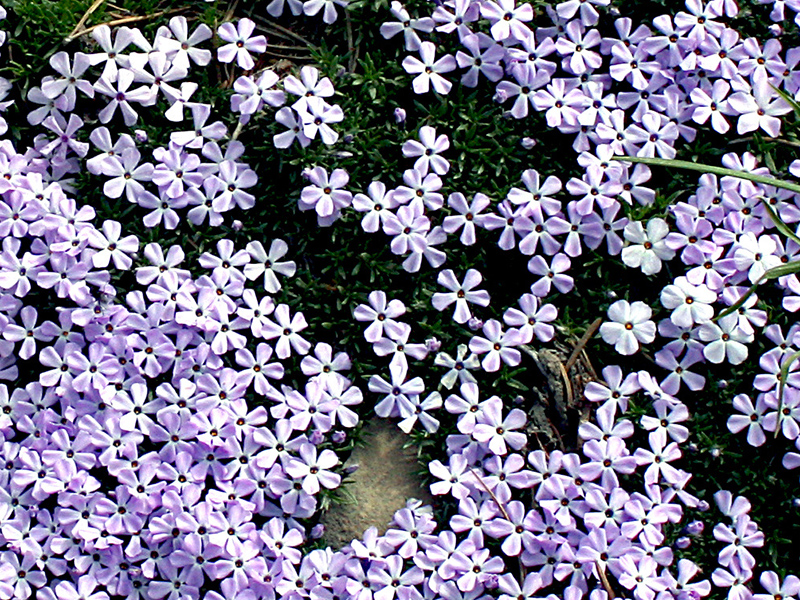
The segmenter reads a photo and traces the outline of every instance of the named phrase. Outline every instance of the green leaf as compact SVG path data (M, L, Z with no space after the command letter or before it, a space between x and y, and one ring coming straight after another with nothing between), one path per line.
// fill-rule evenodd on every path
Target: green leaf
M767 201L761 199L762 203L776 227L783 234L797 243L800 244L800 239L792 229L780 218Z
M738 178L754 182L789 190L800 194L800 185L772 177L763 176L745 172L687 161L670 159L623 156L616 156L612 159L625 162L640 163L653 166L662 166L670 168L674 168L698 171L702 173L707 173Z
M783 394L786 380L787 380L790 367L800 356L800 351L797 351L789 357L781 367L780 374L780 378L778 394L779 404L777 413L778 412L779 418L782 413L783 403ZM780 426L776 425L775 438L777 438L779 433L781 430Z

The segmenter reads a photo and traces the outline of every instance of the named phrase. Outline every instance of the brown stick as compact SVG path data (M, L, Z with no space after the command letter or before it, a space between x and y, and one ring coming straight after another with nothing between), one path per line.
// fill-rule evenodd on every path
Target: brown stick
M95 0L89 8L83 15L76 25L74 29L66 39L70 41L76 37L77 32L81 29L93 12L95 12L105 0Z
M572 353L564 366L567 371L574 365L580 353L584 348L590 339L601 325L603 320L602 317L598 317L589 327L576 345Z
M167 15L174 14L187 10L185 6L180 8L162 11L148 15L133 16L117 19L103 23L94 25L72 35L65 39L65 42L69 42L90 32L104 25L111 27L119 25L147 20Z

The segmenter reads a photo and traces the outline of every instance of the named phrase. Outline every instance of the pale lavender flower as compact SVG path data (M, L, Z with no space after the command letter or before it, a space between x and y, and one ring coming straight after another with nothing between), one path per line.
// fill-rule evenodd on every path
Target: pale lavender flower
M222 23L218 29L217 33L221 40L228 43L217 49L217 57L221 62L230 63L236 60L239 67L245 70L250 70L256 65L250 53L262 54L267 48L267 39L262 35L252 36L256 24L248 18L241 18L235 27L231 22Z

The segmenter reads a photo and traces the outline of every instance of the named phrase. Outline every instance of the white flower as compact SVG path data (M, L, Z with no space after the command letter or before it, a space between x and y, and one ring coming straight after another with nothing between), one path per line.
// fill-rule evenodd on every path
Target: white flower
M710 321L703 324L699 332L700 339L705 342L710 342L705 346L703 353L707 360L716 364L722 363L726 358L730 364L736 365L741 363L747 358L748 352L746 344L752 342L754 338L753 334L743 331L738 325L739 320L737 314L733 313L720 318L717 323Z
M676 252L667 247L665 239L669 231L666 221L660 218L654 218L648 221L646 232L640 221L632 221L625 226L624 237L633 244L622 250L621 258L626 265L633 268L640 267L643 273L647 275L658 273L661 269L661 260L671 260Z
M638 351L640 343L651 343L655 338L656 328L655 323L651 320L652 310L645 303L638 301L631 304L624 300L619 300L611 305L608 310L609 321L602 324L600 328L600 333L604 341L610 344L614 344L617 352L624 355L630 355Z
M717 298L717 294L709 289L705 284L693 285L683 275L675 279L674 284L666 286L662 291L660 297L662 305L668 309L674 309L669 319L679 327L690 328L696 324L701 324L711 319L715 310L710 306Z

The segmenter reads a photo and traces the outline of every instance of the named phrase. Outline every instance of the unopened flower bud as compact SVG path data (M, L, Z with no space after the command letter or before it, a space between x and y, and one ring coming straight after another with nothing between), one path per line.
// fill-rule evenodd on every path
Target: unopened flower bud
M336 77L340 78L344 77L347 73L347 69L342 65L339 65L336 72Z
M468 321L467 324L470 329L474 331L480 330L483 326L483 321L475 317L471 317Z
M618 7L613 6L608 9L608 13L611 17L615 18L620 17L621 13Z
M243 228L243 223L239 220L234 220L232 224L232 229L237 232L241 231Z
M776 23L769 26L769 31L772 36L777 37L783 34L783 30L782 27L778 24Z
M433 337L425 340L425 345L428 352L438 352L441 347L442 343L437 338Z
M532 138L528 137L524 137L520 140L520 144L525 150L530 150L536 146L538 142Z
M792 504L794 508L800 508L800 498L795 498L792 500Z
M334 431L331 437L332 442L336 444L340 444L344 443L347 437L345 432L341 431L342 430Z
M612 290L609 290L606 292L606 296L610 299L614 299L618 297L617 293L616 292Z
M402 108L398 107L394 109L394 116L395 122L399 124L404 122L406 119L406 111Z
M137 143L145 143L149 140L148 135L144 130L138 129L134 133L134 138Z
M727 380L723 380L725 379L718 381L717 385L718 389L725 389L728 387L728 383Z
M685 528L685 533L692 536L697 536L701 535L704 529L704 522L699 520L695 520L688 524Z
M354 138L355 137L351 134L347 134L343 136L342 140L345 144L349 144L353 142Z
M692 442L687 445L687 450L691 453L696 453L700 450L699 449L698 445L694 442Z
M513 400L513 404L518 406L523 404L525 400L525 397L521 395L517 395Z
M350 475L354 473L359 469L360 465L357 463L353 463L344 467L343 472L346 475Z
M309 535L310 539L318 539L323 536L325 532L325 528L324 524L320 523L311 528Z
M314 445L318 445L324 441L324 435L318 430L314 430L308 438L310 443Z
M696 507L699 512L706 512L710 509L710 505L707 501L703 500L701 500Z
M496 589L499 584L499 577L495 574L490 574L484 582L484 586L488 589Z
M675 541L675 547L679 549L684 549L688 548L691 544L691 538L684 536L682 536Z
M508 94L504 90L498 89L495 93L493 97L493 100L499 104L501 104L505 102L508 98Z
M721 454L721 450L719 448L715 447L711 448L709 452L712 457L716 459L717 458L719 458Z

